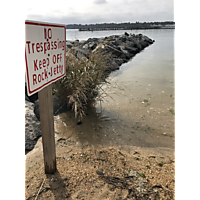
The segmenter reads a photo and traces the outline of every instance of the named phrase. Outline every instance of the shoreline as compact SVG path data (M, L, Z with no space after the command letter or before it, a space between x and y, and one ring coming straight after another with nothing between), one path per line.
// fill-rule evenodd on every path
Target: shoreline
M144 30L159 29L176 29L173 27L150 27L146 28L148 27L145 27L141 28L143 27L140 27L136 28L80 28L77 30L82 31L93 31L91 32L96 31L103 31L118 30L132 30L130 31L135 30Z
M106 76L110 74L113 70L118 70L122 64L127 62L138 53L147 47L155 42L155 41L142 34L129 34L125 32L124 34L120 35L112 35L108 37L98 38L90 38L85 41L74 40L76 41L66 41L66 45L68 49L66 56L75 56L77 60L82 60L86 59L87 60L93 55L104 58L105 57L106 68L105 73ZM41 135L40 127L39 114L39 104L37 98L37 93L33 95L34 97L34 101L25 101L26 112L25 115L25 150L32 150L37 140ZM54 104L55 108L54 110L54 114L61 104L58 99ZM32 98L27 96L25 91L25 99ZM25 84L25 89L26 91L26 82ZM31 124L31 118L33 122Z

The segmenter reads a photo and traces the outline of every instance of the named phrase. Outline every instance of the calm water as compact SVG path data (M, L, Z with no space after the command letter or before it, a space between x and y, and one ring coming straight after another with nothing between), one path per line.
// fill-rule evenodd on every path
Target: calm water
M111 85L103 87L108 94L101 106L98 102L95 107L88 108L87 115L83 120L83 122L80 126L76 126L76 122L73 118L72 113L63 113L60 117L67 126L57 125L57 129L64 134L69 135L72 133L74 138L81 143L88 143L93 146L102 145L116 145L132 147L133 146L167 148L174 149L174 114L172 114L174 109L174 30L171 29L167 30L134 30L125 32L138 34L141 33L155 40L155 43L146 48L127 63L122 65L119 70L112 73L109 78ZM67 40L85 40L89 38L123 34L126 30L110 31L86 32L78 32L78 30L67 30Z

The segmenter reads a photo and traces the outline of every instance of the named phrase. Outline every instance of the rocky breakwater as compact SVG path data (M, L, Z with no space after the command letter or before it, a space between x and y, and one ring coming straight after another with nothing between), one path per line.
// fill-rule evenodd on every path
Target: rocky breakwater
M66 41L66 45L68 50L67 55L72 54L76 56L76 58L81 59L89 59L91 55L95 55L100 56L105 59L106 59L107 67L107 71L112 71L120 68L119 67L119 66L126 62L127 62L134 56L149 45L154 43L154 40L153 40L146 36L141 34L134 34L125 32L123 35L115 35L107 37L97 38L89 38L88 40L84 41L74 40L76 41Z
M37 93L29 97L26 93L27 88L25 86L25 152L31 151L34 147L37 142L37 141L41 136L40 113L39 115L39 102ZM66 105L62 105L64 104L55 96L53 96L53 115L55 116L65 111L66 111L67 107Z
M30 102L26 100L25 101L25 151L29 151L33 149L38 139L41 135L41 131L40 122L37 118L34 112L34 103Z

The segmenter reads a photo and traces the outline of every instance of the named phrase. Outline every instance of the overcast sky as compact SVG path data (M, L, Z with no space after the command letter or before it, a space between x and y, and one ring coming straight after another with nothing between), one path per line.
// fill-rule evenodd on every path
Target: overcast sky
M81 24L104 23L108 23L112 22L116 23L127 22L134 22L138 21L142 22L147 21L174 21L174 4L173 0L81 0L56 0L52 1L40 0L26 0L26 13L27 19L31 20L52 22L56 23L71 24Z

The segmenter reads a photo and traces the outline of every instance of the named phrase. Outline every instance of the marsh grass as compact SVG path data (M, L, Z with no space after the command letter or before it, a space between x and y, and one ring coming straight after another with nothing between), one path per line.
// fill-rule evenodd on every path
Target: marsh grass
M68 105L74 112L75 118L81 121L85 113L88 103L93 100L102 101L105 96L108 94L104 91L102 87L105 83L109 84L106 79L109 73L109 71L106 72L109 66L107 57L99 54L91 54L89 59L82 57L78 59L74 53L69 51L66 57L66 76L54 83L54 91L55 95L61 99L63 103Z

